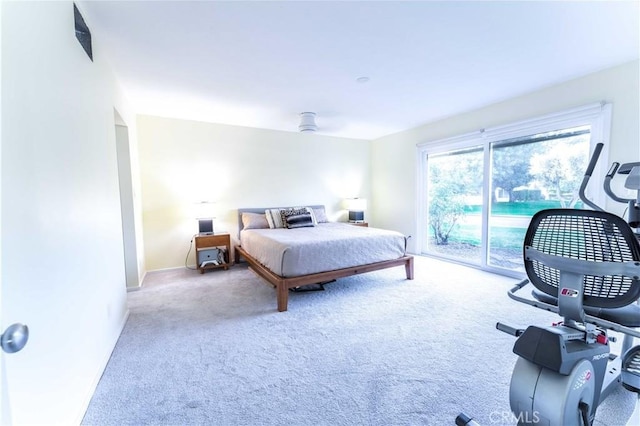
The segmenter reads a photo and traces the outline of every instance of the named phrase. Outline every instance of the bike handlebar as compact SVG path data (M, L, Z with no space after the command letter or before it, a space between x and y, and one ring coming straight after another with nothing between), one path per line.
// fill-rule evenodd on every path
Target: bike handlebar
M615 201L617 202L624 203L633 202L633 199L628 199L620 197L615 194L611 188L611 182L613 179L615 174L618 170L620 163L614 162L610 168L606 176L605 175L604 185L603 185L605 193Z
M603 143L598 143L595 147L594 152L592 155L592 157L585 173L585 176L591 177L591 176L596 165L604 145Z
M596 144L596 145L588 166L579 189L579 196L583 203L598 211L605 211L602 208L588 199L585 194L585 190L587 186L602 150L604 145L603 143Z
M609 170L606 175L606 178L613 178L619 166L619 163L617 162L613 162Z
M508 291L508 296L513 300L560 315L559 306L547 303L534 299L517 295L515 294L530 283L529 279L524 279ZM617 323L587 314L584 314L584 322L588 322L596 325L605 328L631 336L638 338L640 338L640 331ZM502 331L507 332L497 325L495 327Z

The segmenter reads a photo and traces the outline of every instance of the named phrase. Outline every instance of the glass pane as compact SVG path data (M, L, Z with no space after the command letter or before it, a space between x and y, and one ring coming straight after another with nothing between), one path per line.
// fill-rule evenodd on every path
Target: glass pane
M483 152L481 147L435 155L427 156L428 222L427 238L425 252L453 258L469 263L480 263L481 257L481 220L483 199L482 195L483 179Z
M590 142L589 126L535 135L493 144L491 154L491 184L492 192L488 228L489 232L487 263L492 266L518 271L524 271L522 259L522 243L531 217L539 210L550 208L582 208L582 203L579 199L578 192L588 161Z

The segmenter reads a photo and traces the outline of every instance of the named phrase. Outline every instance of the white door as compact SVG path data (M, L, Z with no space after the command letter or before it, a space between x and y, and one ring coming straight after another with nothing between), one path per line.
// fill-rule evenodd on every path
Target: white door
M11 420L9 408L7 383L5 369L4 354L0 350L0 425L11 424ZM2 276L1 253L2 247L0 243L0 331L3 327L2 320L2 306L4 299L2 292L3 286L1 276ZM1 142L2 131L2 120L1 101L0 103L0 140ZM0 23L2 20L2 6L3 2L0 2ZM0 177L1 175L1 143L0 144ZM1 81L1 64L2 60L0 54L0 83ZM1 184L0 186L0 212L1 210ZM0 222L0 242L2 233L1 224L1 219ZM0 43L1 45L2 33L0 30ZM0 85L0 100L2 90Z
M126 290L122 230L112 107L119 97L116 93L117 84L99 49L94 52L95 63L88 57L74 35L74 3L70 1L34 2L6 2L0 0L2 45L1 83L2 97L1 123L0 218L0 332L13 323L27 323L30 332L28 344L21 352L2 355L4 401L9 403L11 420L14 424L79 424L93 392L127 317ZM0 420L10 416L3 411Z
M11 418L9 410L9 404L7 394L7 387L5 377L6 379L4 360L4 356L0 354L0 390L1 404L0 408L1 412L0 420L1 424L11 424Z
M1 413L0 420L0 424L7 425L12 424L11 417L9 409L8 392L6 381L5 366L4 359L4 355L0 353L0 396L1 400L0 413Z
M9 391L6 370L5 353L16 354L23 349L28 341L28 327L20 323L14 323L5 329L0 337L0 393L1 401L0 424L4 425L8 425L12 424L12 419L9 398Z

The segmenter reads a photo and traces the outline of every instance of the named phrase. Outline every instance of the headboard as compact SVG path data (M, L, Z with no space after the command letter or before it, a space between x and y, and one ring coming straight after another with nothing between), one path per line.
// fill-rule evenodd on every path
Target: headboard
M287 208L292 207L290 206L285 207L275 207L253 208L238 208L238 233L243 229L242 214L246 212L249 213L264 213L268 209L276 209ZM299 205L305 207L309 207L318 209L321 208L325 209L325 205Z

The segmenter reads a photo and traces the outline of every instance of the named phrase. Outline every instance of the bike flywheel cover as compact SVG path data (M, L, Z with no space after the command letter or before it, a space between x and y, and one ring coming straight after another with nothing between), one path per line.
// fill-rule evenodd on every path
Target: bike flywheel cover
M590 407L589 417L592 417L595 410L593 406L596 386L595 374L592 364L586 360L580 361L573 369L570 374L565 376L553 371L539 366L519 357L513 372L510 389L510 402L513 413L517 420L519 425L531 424L576 425L582 424L582 416L579 406L582 401Z

